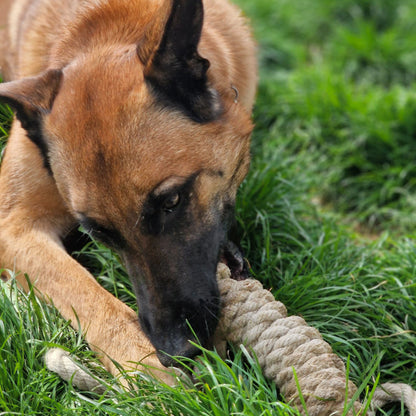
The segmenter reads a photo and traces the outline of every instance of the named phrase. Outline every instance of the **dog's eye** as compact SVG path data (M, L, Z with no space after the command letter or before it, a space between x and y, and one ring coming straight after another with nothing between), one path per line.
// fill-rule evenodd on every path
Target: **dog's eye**
M163 206L162 207L165 212L168 213L172 212L179 204L181 199L180 196L179 192L176 192L166 197L163 202Z

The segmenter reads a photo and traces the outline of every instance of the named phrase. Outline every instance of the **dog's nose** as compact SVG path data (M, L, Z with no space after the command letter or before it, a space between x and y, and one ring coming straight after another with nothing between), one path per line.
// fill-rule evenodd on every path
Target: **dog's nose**
M166 367L181 367L181 358L188 358L192 359L201 353L199 348L191 344L187 340L186 347L180 350L176 351L172 351L170 352L161 350L157 352L158 358L162 365Z

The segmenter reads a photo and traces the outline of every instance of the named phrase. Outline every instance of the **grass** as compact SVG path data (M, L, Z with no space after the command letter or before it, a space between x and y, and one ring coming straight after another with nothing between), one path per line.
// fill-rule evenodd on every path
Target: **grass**
M256 0L237 0L252 21L258 41L261 73L258 98L254 116L256 124L252 147L253 159L251 171L238 194L237 216L243 245L255 276L287 306L291 314L300 314L312 325L318 328L337 353L349 364L349 377L367 393L377 381L409 382L416 389L416 251L415 238L416 172L414 163L416 126L416 64L415 37L416 5L413 0L344 0L315 0L313 7L305 0ZM299 413L283 402L275 386L264 379L255 361L243 350L236 350L233 359L221 360L215 352L204 351L201 361L197 362L199 382L196 387L187 385L172 388L140 379L137 394L121 392L111 385L111 377L104 375L110 386L106 396L82 393L45 370L42 357L49 345L62 345L83 360L91 359L92 355L79 336L59 316L53 308L17 291L12 285L2 285L0 292L0 413L32 415L160 415L205 415L295 415ZM86 259L103 285L130 305L135 304L126 274L114 254L93 241L78 254ZM10 122L10 111L0 106L0 141L6 137ZM407 414L399 405L379 413L388 415Z

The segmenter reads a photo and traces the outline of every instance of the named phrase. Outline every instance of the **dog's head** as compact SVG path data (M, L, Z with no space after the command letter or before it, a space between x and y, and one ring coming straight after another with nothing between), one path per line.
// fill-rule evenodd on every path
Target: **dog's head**
M53 177L61 195L72 214L93 236L118 251L126 266L138 298L140 323L157 350L173 355L193 356L196 352L187 341L196 339L204 345L209 345L219 315L219 297L215 273L233 211L237 188L247 173L249 162L249 140L252 127L249 114L235 100L235 94L229 85L223 88L212 76L208 61L198 54L203 19L202 2L195 0L175 0L163 23L161 35L145 33L140 41L122 46L109 43L90 46L89 53L78 54L61 69L51 69L38 76L0 85L0 97L15 108L17 116L31 140L37 144L45 162L45 167ZM161 361L169 365L169 360L160 354Z

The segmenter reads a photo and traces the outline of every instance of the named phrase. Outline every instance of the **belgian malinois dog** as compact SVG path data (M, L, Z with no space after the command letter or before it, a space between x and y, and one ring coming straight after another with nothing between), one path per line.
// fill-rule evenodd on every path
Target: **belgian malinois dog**
M2 163L0 177L0 266L20 273L17 280L27 289L26 272L40 293L77 327L79 322L89 344L100 353L107 368L116 374L112 359L128 370L142 362L161 369L172 364L172 356L192 357L199 351L188 341L197 339L203 346L209 346L220 312L220 302L215 274L219 259L229 256L227 233L233 214L236 192L249 167L249 142L252 129L251 114L256 84L255 48L248 28L238 9L224 0L0 0L0 65L5 83L0 85L0 99L14 108L16 116ZM100 286L89 272L67 253L64 238L81 225L95 238L117 251L126 268L137 296L139 316Z

